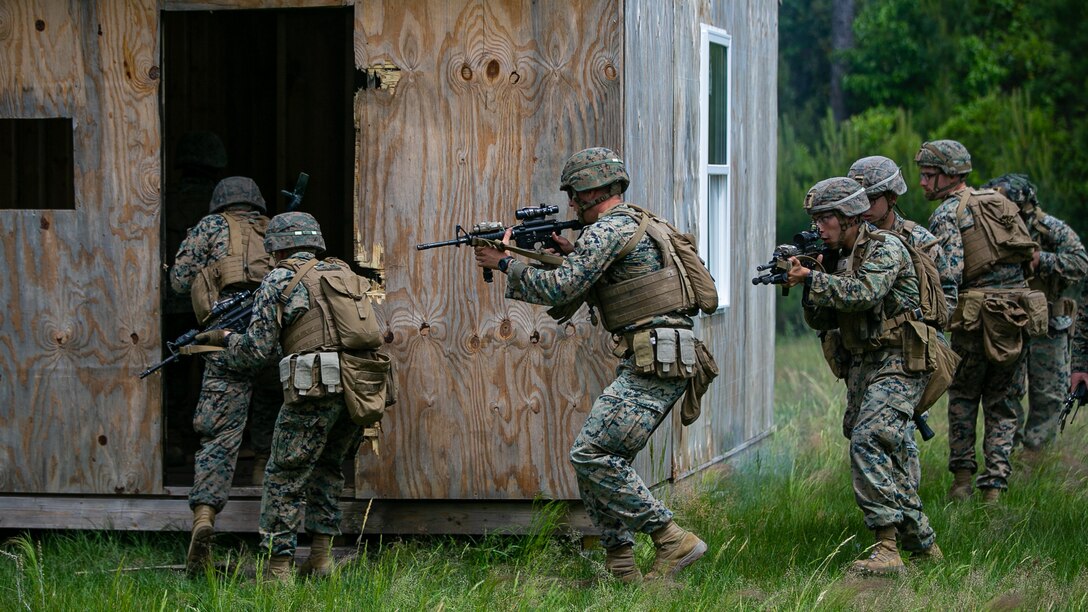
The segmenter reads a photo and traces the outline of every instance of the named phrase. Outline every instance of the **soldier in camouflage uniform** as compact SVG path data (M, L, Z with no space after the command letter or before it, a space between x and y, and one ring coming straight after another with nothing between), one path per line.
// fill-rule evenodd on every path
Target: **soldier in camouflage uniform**
M990 181L982 187L996 189L1018 205L1031 236L1040 246L1031 264L1034 274L1028 285L1046 293L1048 305L1048 334L1030 339L1027 349L1027 365L1029 414L1025 417L1022 410L1018 411L1018 427L1014 444L1022 443L1028 458L1055 440L1058 429L1058 419L1069 382L1070 363L1069 348L1076 310L1076 300L1082 282L1088 271L1088 255L1079 238L1066 223L1046 213L1039 207L1035 187L1025 174L1007 174Z
M975 455L976 425L980 399L984 415L984 433L983 448L986 468L977 476L977 484L986 502L997 502L1012 470L1010 460L1016 428L1020 401L1024 393L1025 363L1023 354L1008 363L1000 364L987 359L983 346L982 330L954 330L951 344L962 360L948 391L950 470L955 477L948 496L955 500L966 500L972 493L971 476L978 470ZM920 167L920 183L928 200L941 202L929 219L930 230L941 242L959 289L957 315L962 312L966 290L990 291L1004 289L1026 289L1023 266L1013 263L996 263L974 278L968 279L965 274L964 232L977 226L970 207L959 211L961 199L970 196L965 178L972 168L970 155L962 144L951 139L923 143L914 160Z
M209 562L215 515L222 510L228 500L244 429L249 415L251 444L258 455L267 457L272 431L280 401L275 369L267 368L257 374L241 373L206 360L201 389L193 421L193 428L201 437L201 445L194 458L194 482L189 494L189 502L194 514L191 542L187 556L187 566L191 572L197 571ZM182 295L189 294L196 279L202 270L227 257L230 233L225 215L229 213L239 218L265 222L265 202L256 184L248 177L230 177L219 182L212 195L208 214L190 231L181 245L169 274L173 290ZM223 288L222 296L250 287L240 284Z
M1088 282L1083 284L1083 289L1080 299L1074 335L1071 345L1071 364L1070 391L1074 391L1080 383L1088 384Z
M702 557L707 545L694 534L675 525L672 512L650 492L631 464L685 390L687 380L636 373L633 353L624 355L614 380L596 400L570 452L584 506L594 524L600 528L608 572L623 582L638 582L644 579L633 558L634 532L649 533L656 547L655 563L647 578L672 576ZM610 149L591 147L568 158L561 177L561 187L581 221L587 224L576 243L558 239L565 257L562 265L550 270L527 265L499 249L477 246L476 261L481 267L500 270L508 275L507 298L554 306L578 304L597 287L643 276L664 268L661 252L647 233L633 245L628 245L640 225L621 197L630 182L622 160ZM627 335L641 330L692 329L692 319L675 312L664 312L616 332Z
M852 569L862 572L883 573L900 571L904 565L897 548L897 539L915 558L930 560L943 558L916 489L921 471L913 439L913 415L931 374L910 371L903 350L903 334L910 333L921 304L919 279L909 252L897 234L878 231L861 217L870 205L864 188L852 179L842 177L823 180L809 190L804 205L827 247L837 251L839 264L833 274L813 269L792 257L787 285L805 285L805 321L816 330L839 330L844 349L852 355L847 375L847 407L843 430L849 437L855 499L864 514L866 525L875 532L877 544L869 558L855 562Z
M259 525L262 549L271 554L266 569L275 580L290 581L298 529L301 524L312 538L310 558L300 567L299 574L329 575L333 568L331 549L333 537L338 534L342 516L339 499L344 483L343 464L359 445L364 432L349 416L343 391L332 391L315 396L293 397L283 404L275 427L272 451L266 470ZM315 307L314 297L299 274L350 269L348 264L334 258L320 259L326 247L317 221L308 213L292 212L276 215L269 223L265 237L265 247L277 260L277 267L267 275L255 295L251 323L244 334L215 333L204 340L227 348L207 359L223 367L247 371L275 361L291 350L304 316ZM315 377L315 389L328 383ZM322 345L321 350L339 350ZM285 381L285 389L293 386Z

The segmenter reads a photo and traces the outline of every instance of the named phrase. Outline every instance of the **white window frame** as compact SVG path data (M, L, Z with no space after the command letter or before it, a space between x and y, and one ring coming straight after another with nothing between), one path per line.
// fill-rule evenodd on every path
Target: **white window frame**
M700 24L699 105L699 205L698 209L699 239L699 252L715 278L719 299L719 311L730 305L732 272L728 259L732 244L732 222L731 194L733 190L730 164L709 164L709 144L710 44L716 44L726 47L726 153L726 161L732 158L732 123L729 115L733 106L731 86L733 51L731 47L731 37L726 30L705 24ZM722 212L716 215L712 227L710 214L709 185L711 176L723 176L726 184ZM711 243L718 245L712 253L710 247Z

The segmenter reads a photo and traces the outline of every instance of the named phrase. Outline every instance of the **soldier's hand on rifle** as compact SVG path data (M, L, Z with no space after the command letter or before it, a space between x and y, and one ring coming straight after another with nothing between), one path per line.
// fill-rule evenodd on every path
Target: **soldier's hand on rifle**
M499 269L499 261L509 256L506 251L488 246L477 246L473 248L477 265L486 269ZM504 234L501 243L508 246L513 228L507 228Z
M1088 372L1077 372L1075 371L1071 373L1070 386L1070 392L1072 392L1077 388L1080 383L1084 383L1088 387Z
M803 283L805 278L811 274L812 270L802 265L798 257L794 256L788 259L790 266L787 272L787 286L792 287ZM817 263L822 262L822 255L818 255L816 259Z
M228 339L232 332L228 330L221 329L211 330L199 333L193 338L197 344L224 347L228 346Z
M557 253L555 249L550 248L544 250L546 252L558 255L568 255L574 251L574 244L567 239L561 236L554 231L551 236L552 239L558 247L559 252Z

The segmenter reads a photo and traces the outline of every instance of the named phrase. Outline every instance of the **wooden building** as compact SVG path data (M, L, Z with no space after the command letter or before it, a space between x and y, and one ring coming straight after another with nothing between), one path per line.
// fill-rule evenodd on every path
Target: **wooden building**
M697 323L722 368L693 427L667 422L639 458L639 469L652 484L680 479L742 451L772 432L773 292L750 287L749 274L773 244L775 192L777 2L763 0L73 0L10 0L0 4L0 221L5 229L0 267L0 527L189 529L186 493L195 443L190 422L200 364L187 359L141 381L136 374L162 357L165 342L194 324L165 291L165 270L180 239L171 219L194 223L207 209L178 202L170 195L183 181L178 149L187 133L211 131L220 136L227 159L218 174L254 176L275 215L299 170L312 176L303 206L322 222L330 252L363 267L383 267L389 296L379 309L399 377L400 401L386 419L378 454L364 447L355 458L344 530L371 532L474 532L525 527L534 499L578 500L567 451L587 412L615 367L608 335L590 324L585 312L560 327L541 308L503 299L504 280L484 284L466 248L417 252L412 245L453 237L456 224L513 219L514 208L549 202L573 217L557 187L564 159L588 146L610 146L625 156L633 181L627 197L697 234L719 284L723 307ZM253 530L260 495L240 474L239 486L218 522L220 529ZM575 511L571 523L586 528L585 514Z

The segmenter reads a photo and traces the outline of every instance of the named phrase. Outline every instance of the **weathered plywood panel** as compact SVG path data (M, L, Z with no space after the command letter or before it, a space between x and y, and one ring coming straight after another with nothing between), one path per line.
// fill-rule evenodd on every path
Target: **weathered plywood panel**
M304 8L337 7L353 6L356 0L160 0L161 8L165 10L224 10L257 9Z
M594 144L622 148L623 27L618 0L578 0L558 11L552 3L393 0L356 5L356 64L361 68L390 63L400 70L396 88L363 90L357 94L358 158L357 242L366 253L375 244L384 246L388 296L381 312L401 385L400 401L385 420L381 456L363 456L358 462L357 489L361 495L385 498L445 498L526 499L541 494L558 498L578 497L566 453L593 400L612 375L614 364L605 335L582 318L559 328L541 307L503 299L504 280L484 284L468 249L416 252L411 245L452 237L454 225L486 220L513 221L513 209L542 201L567 207L556 184L566 154Z
M159 389L156 382L139 381L133 374L158 353L158 280L159 124L157 104L157 4L154 0L97 3L14 0L0 4L0 116L22 118L71 117L74 129L75 211L0 210L0 223L7 231L0 253L0 267L11 272L0 279L0 390L0 492L139 493L161 489Z

